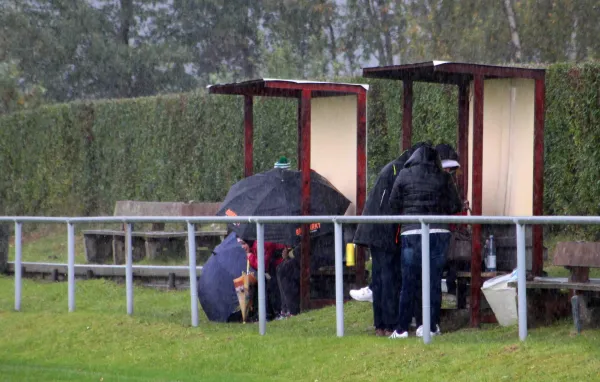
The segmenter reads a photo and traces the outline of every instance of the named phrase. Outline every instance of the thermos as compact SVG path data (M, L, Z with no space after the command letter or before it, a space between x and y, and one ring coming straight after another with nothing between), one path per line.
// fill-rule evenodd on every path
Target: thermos
M351 266L355 266L355 244L351 243L348 243L346 247L346 266L350 267Z
M490 234L489 240L486 246L486 254L485 261L486 267L485 267L487 272L495 272L496 270L496 250L494 242L494 236Z

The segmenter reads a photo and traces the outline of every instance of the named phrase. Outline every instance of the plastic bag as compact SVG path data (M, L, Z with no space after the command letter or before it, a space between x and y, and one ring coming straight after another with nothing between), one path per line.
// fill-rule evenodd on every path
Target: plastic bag
M485 281L481 289L486 299L493 311L499 324L502 326L508 326L516 324L518 320L516 293L516 288L507 286L509 282L517 280L517 272L515 268L512 273L496 277Z

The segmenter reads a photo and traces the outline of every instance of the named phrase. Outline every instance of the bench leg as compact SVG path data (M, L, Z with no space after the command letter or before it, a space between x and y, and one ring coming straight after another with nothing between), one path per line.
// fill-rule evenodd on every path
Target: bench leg
M112 259L112 241L113 237L106 235L84 235L84 246L86 259L87 263L92 264L109 264Z
M457 309L466 309L467 307L467 298L468 288L467 283L465 280L457 279Z

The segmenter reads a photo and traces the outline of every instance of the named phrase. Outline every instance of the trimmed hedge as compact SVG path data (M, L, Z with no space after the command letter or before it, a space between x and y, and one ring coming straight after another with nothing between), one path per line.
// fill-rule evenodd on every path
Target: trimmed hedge
M141 200L218 201L223 199L230 185L241 178L243 167L243 117L241 97L212 95L197 93L45 106L35 110L10 114L0 118L0 166L5 174L0 181L3 214L34 215L84 215L111 214L116 200L129 199ZM600 214L600 208L600 96L600 64L552 65L547 72L545 214ZM371 185L381 166L398 155L401 137L401 82L369 80L368 110L369 126L368 153L369 181ZM255 102L255 171L268 170L281 154L296 159L296 102L292 100L259 98ZM429 140L435 143L456 141L457 111L457 91L454 86L415 84L414 117L414 141ZM367 83L365 78L344 79L344 81Z

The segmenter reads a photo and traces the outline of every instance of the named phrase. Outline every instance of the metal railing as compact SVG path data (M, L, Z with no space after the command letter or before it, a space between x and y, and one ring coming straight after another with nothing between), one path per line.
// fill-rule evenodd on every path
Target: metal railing
M420 223L422 230L422 267L423 341L427 344L431 342L430 323L430 299L429 280L430 270L429 247L429 225L433 223L466 224L507 224L516 226L518 307L519 338L524 341L527 336L526 258L525 225L572 224L600 224L600 216L542 216L520 217L476 216L275 216L253 217L136 217L132 216L112 217L45 217L1 216L0 222L15 222L15 311L21 311L22 269L22 223L66 223L68 228L68 307L70 312L75 311L75 224L104 223L126 223L126 288L127 314L132 315L134 311L132 246L132 223L187 223L188 237L191 314L191 325L195 327L199 324L197 287L195 229L195 224L218 223L248 223L257 225L259 331L260 335L266 334L266 302L264 248L264 224L299 223L334 223L335 247L336 330L339 337L344 336L343 283L343 257L342 224L371 223L381 224L388 223Z

